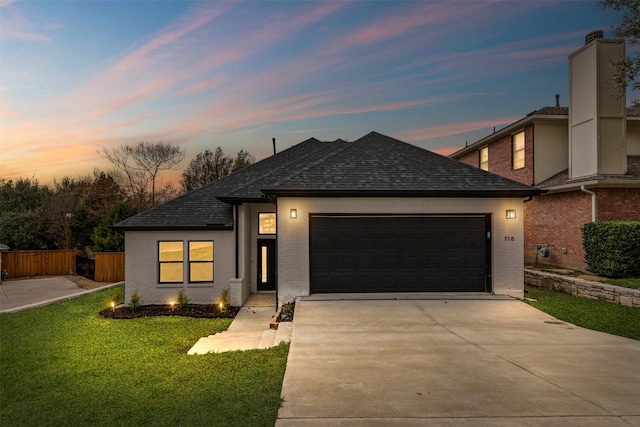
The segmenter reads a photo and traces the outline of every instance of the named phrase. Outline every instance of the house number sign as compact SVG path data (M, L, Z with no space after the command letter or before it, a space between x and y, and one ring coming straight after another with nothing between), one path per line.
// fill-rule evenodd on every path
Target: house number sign
M505 236L504 239L506 241L515 241L515 237L513 236Z

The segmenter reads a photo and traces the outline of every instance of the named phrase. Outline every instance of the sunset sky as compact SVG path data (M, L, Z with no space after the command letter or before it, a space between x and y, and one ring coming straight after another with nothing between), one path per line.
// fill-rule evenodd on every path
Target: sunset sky
M234 1L0 1L0 179L35 178L44 183L67 176L89 175L94 168L109 169L96 150L144 141L177 143L187 151L184 163L206 149L221 146L229 156L244 148L260 160L272 153L271 137L277 138L278 151L309 138L354 140L373 130L445 155L477 140L543 106L554 105L557 92L562 106L568 106L568 55L582 46L587 33L600 28L612 38L611 26L620 22L619 13L601 9L599 1Z

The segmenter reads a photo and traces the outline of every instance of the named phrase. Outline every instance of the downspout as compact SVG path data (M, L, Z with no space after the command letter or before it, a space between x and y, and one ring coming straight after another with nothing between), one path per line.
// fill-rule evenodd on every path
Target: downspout
M238 205L234 203L234 215L235 237L235 278L239 278L239 230L238 209Z
M580 188L582 192L586 193L591 195L592 203L592 222L596 222L596 193L592 191L586 189L584 185L583 184Z

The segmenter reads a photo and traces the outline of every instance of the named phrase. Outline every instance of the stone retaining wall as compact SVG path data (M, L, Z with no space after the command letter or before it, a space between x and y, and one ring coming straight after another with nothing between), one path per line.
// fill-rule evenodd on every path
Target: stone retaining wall
M568 294L584 298L598 300L605 302L632 307L640 307L640 289L633 289L566 276L529 269L525 269L525 284Z

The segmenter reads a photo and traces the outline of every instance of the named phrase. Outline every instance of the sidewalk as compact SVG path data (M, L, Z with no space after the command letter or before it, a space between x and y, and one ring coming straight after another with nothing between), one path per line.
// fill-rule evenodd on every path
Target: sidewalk
M201 338L187 353L191 355L208 353L270 348L279 345L281 341L290 342L293 326L292 322L280 322L277 330L270 329L270 322L275 313L275 294L265 294L257 293L250 296L226 331Z

